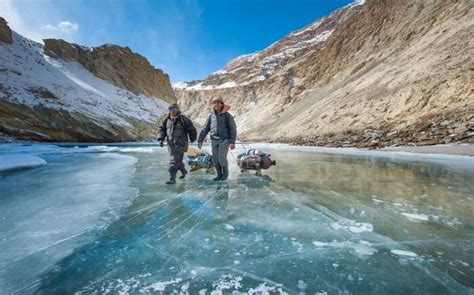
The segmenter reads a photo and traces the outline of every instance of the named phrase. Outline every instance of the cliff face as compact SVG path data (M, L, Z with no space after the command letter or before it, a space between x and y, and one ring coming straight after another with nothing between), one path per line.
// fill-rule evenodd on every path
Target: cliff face
M474 92L473 88L474 66L474 15L472 1L400 1L368 0L347 6L288 36L259 52L232 60L221 70L200 81L193 81L179 85L176 90L179 102L185 110L200 122L204 122L209 101L213 96L223 96L232 107L241 135L249 139L260 139L331 145L381 146L391 144L430 144L455 141L472 141L473 135Z
M46 40L47 47L36 43L10 31L7 24L0 22L0 132L18 139L29 139L43 141L80 141L107 142L154 139L160 122L167 111L168 104L176 100L167 75L151 66L145 58L133 53L129 49L111 45L107 45L91 49L83 47L60 40ZM10 32L12 40L4 38L4 32Z
M8 25L7 24L6 20L4 18L0 17L0 42L9 43L11 44L12 42L12 32Z
M176 98L170 83L169 76L159 69L154 68L144 57L131 51L129 47L122 47L115 45L108 44L97 47L91 48L82 47L76 44L71 44L63 40L51 39L45 39L44 53L52 57L70 61L73 60L77 61L96 76L112 83L117 86L128 90L137 95L142 94L161 98L171 103L176 102Z

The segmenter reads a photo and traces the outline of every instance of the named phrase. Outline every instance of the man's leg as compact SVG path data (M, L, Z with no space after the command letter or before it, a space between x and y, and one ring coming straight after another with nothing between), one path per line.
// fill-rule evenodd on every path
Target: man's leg
M222 168L222 175L221 180L227 180L229 172L228 168L227 153L228 155L229 146L229 142L228 140L224 140L219 144L218 151L218 159L220 164Z
M186 178L185 177L188 172L185 168L184 161L183 163L184 153L182 152L178 153L177 151L175 159L177 163L176 164L177 170L181 171L181 174L180 179Z
M217 177L216 177L212 180L217 181L221 180L222 176L222 168L219 162L219 146L220 140L212 140L211 147L212 145L212 160L217 172Z
M174 184L176 181L176 176L177 172L181 167L183 165L182 160L183 162L183 153L177 149L173 148L170 151L170 157L171 155L169 166L170 177L169 181L166 182L166 184Z

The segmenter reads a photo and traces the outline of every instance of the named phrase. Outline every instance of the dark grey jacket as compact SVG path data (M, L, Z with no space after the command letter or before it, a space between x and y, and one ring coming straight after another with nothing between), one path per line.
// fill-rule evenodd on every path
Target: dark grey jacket
M179 114L175 121L172 120L169 115L162 123L159 129L158 138L159 141L164 141L166 137L168 145L170 149L174 150L178 149L179 151L186 152L188 145L188 136L190 142L195 141L197 136L197 131L192 122L189 118L182 114Z
M214 110L209 116L199 136L198 142L203 142L209 131L211 135L211 139L215 140L218 139L228 139L230 144L235 144L237 133L236 125L233 117L230 113L226 112L221 113L217 114Z

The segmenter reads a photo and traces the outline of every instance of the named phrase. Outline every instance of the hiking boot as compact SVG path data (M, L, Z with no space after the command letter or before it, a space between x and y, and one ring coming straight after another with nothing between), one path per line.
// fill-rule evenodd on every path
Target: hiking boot
M227 181L229 173L228 166L224 166L226 167L222 167L222 175L220 179L221 180L225 181L226 179Z
M176 172L170 172L170 178L167 182L166 180L166 184L175 184L176 182Z
M220 165L216 165L217 177L214 178L213 181L220 181L222 177L222 169Z
M182 175L178 178L182 179L186 178L185 177L188 173L188 172L184 167L182 170L181 168L181 173Z

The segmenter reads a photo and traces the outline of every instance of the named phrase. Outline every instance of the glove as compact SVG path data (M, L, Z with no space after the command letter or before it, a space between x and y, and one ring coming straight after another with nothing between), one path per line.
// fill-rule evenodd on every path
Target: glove
M199 149L201 149L203 144L202 142L198 142L198 145L197 145Z
M160 147L164 147L164 142L161 140L159 144Z

